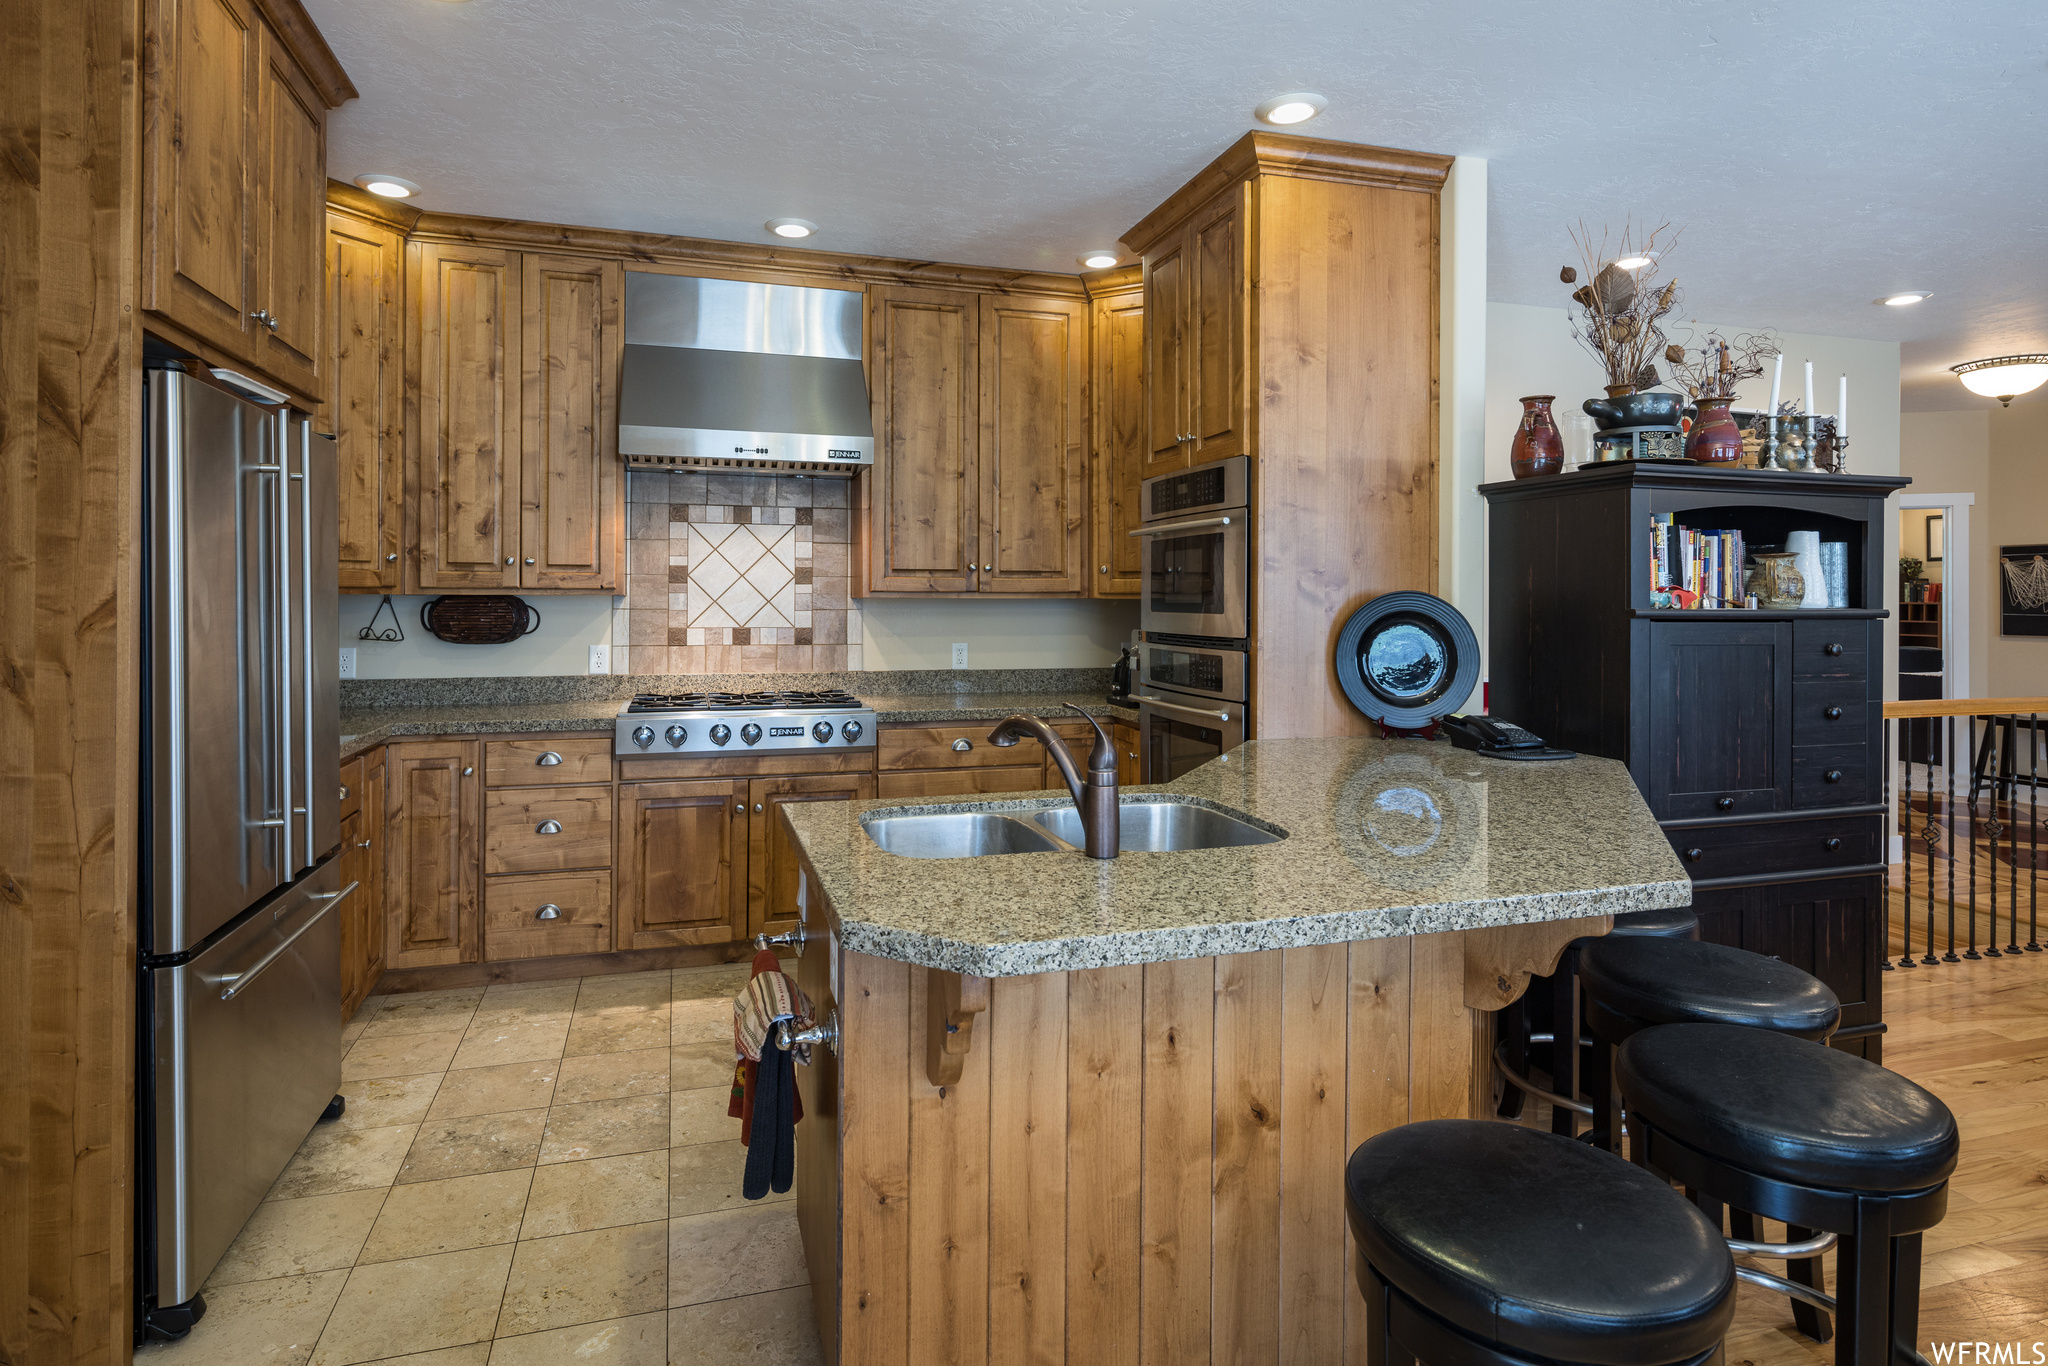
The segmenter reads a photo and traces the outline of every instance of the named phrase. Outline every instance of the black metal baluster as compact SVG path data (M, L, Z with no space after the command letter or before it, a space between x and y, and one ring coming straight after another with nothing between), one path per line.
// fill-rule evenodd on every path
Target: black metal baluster
M2005 735L2005 744L2001 757L2001 775L2006 778L2008 849L2010 868L2008 879L2008 942L2005 952L2010 956L2017 956L2023 951L2017 940L2017 853L2018 811L2017 794L2018 772L2014 749L2017 745L2018 719L2016 714L2009 717ZM1996 871L1994 855L1993 874L1995 879Z
M2029 741L2029 777L2030 799L2029 805L2030 881L2030 937L2025 949L2035 952L2043 951L2038 939L2038 901L2039 865L2038 842L2039 829L2038 800L2039 785L2038 764L2041 745L2041 722L2039 714L2030 714Z
M1881 800L1886 814L1891 813L1893 796L1892 739L1894 731L1910 726L1910 718L1886 718L1881 724ZM1902 900L1902 957L1897 961L1896 967L1909 968L1917 966L1911 954L1912 910L1909 879ZM1886 866L1882 881L1883 923L1889 937L1890 915L1889 835L1886 832L1883 859ZM1886 971L1893 970L1894 965L1887 955L1883 965ZM1905 847L1902 841L1902 863L1905 857ZM1901 752L1907 752L1902 741Z
M1968 947L1962 958L1969 960L1982 960L1976 945L1975 922L1976 888L1977 877L1975 859L1976 814L1974 804L1977 785L1973 756L1967 815L1967 835L1963 843L1968 861L1968 879L1969 903L1967 916L1968 934ZM1976 717L1966 717L1966 737L1969 743L1966 753L1972 756L1977 753ZM1951 901L1951 940L1953 936L1954 907Z
M1947 825L1947 842L1949 929L1948 950L1944 960L1952 962L1957 961L1954 955L1954 826L1953 805L1954 783L1954 715L1945 719L1946 733L1943 752L1943 765L1946 787L1942 816ZM1925 965L1934 965L1939 961L1933 953L1935 925L1934 909L1933 868L1930 860L1927 911L1926 953L1922 961ZM1937 829L1934 814L1930 772L1927 822L1930 829ZM1931 750L1937 728L1930 718L1928 741Z
M1999 814L1999 774L1997 764L1987 751L1986 762L1989 779L1990 802L1988 813L1989 851L1989 930L1985 952L1986 957L2003 957L1997 945L1998 881L1996 866L2000 836L2003 828ZM1997 718L1987 718L1985 736L1986 744L1994 743L2001 735ZM1972 853L1973 865L1975 852L1973 843Z

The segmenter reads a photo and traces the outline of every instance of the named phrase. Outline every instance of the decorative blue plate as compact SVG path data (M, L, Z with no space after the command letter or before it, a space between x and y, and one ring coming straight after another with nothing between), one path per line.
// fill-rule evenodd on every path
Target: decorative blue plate
M1339 683L1348 700L1366 716L1397 729L1421 729L1463 706L1479 680L1479 647L1474 629L1456 607L1433 595L1413 590L1380 595L1353 614L1340 631L1335 662Z

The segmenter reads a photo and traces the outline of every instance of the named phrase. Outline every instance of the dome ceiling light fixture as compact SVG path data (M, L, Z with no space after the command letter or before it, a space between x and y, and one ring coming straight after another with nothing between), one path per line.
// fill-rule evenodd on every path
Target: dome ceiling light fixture
M354 182L358 187L385 198L406 199L419 195L422 191L420 185L396 176L380 173L370 173L355 177Z
M1327 107L1328 101L1324 96L1310 92L1293 92L1269 99L1255 108L1254 115L1259 121L1280 126L1287 126L1306 122L1321 113Z
M2030 353L1977 360L1950 367L1966 388L1979 395L1998 398L2003 406L2008 406L2013 398L2030 392L2048 381L2048 353Z
M1872 300L1875 305L1894 307L1903 307L1913 305L1932 297L1932 293L1928 291L1904 291Z
M764 226L771 233L777 236L790 239L800 239L809 237L818 231L818 227L815 223L795 218L778 218L767 221Z
M1079 264L1089 269L1106 269L1116 266L1120 261L1119 253L1110 249L1094 249L1083 253L1078 259Z

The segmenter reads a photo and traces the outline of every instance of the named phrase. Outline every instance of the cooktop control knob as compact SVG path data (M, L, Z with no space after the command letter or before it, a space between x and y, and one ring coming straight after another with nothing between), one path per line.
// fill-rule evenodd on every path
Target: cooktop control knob
M719 723L712 726L709 732L709 737L715 745L723 746L729 742L732 733L730 727L723 723Z
M860 722L854 721L848 721L841 726L841 733L844 739L850 743L857 741L863 732L864 728Z
M827 721L818 721L812 728L812 734L817 743L826 743L833 737L833 725Z
M650 746L654 739L654 731L650 726L642 725L634 729L631 735L633 742L640 748L644 750Z
M744 742L750 746L758 743L762 737L762 729L757 723L749 722L742 726L740 734Z
M670 725L664 732L664 737L669 745L673 748L680 748L687 740L687 732L682 725Z

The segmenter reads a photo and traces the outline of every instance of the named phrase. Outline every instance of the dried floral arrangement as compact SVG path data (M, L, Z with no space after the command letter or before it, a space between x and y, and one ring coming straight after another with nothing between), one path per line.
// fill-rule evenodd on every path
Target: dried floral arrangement
M1675 279L1658 284L1662 260L1676 244L1680 233L1666 222L1638 240L1635 227L1627 222L1612 249L1606 228L1596 243L1583 219L1570 234L1583 262L1587 281L1574 289L1570 298L1576 309L1569 310L1573 335L1605 368L1610 396L1634 389L1650 389L1662 382L1655 359L1668 341L1659 323L1682 302ZM1580 271L1567 264L1559 276L1566 285L1578 284ZM1641 258L1645 264L1628 270L1617 262Z
M1739 334L1730 340L1710 331L1700 345L1691 349L1675 343L1665 347L1665 359L1671 368L1671 384L1695 399L1732 399L1740 382L1763 375L1767 363L1781 353L1776 335L1767 329L1761 332Z

